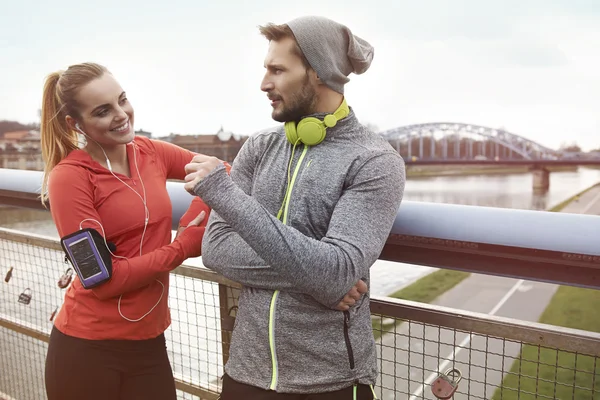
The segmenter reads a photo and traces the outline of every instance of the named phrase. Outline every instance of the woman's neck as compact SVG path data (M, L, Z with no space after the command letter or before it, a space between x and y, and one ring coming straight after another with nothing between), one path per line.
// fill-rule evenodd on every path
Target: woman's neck
M101 146L97 143L88 141L84 149L94 160L109 169L121 171L129 171L128 164L127 153L125 144L121 144L113 146ZM111 168L108 168L107 157L110 162Z

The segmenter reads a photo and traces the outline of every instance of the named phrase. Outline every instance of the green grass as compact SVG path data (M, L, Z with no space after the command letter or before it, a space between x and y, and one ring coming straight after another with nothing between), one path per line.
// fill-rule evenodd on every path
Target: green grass
M404 288L388 296L394 298L420 302L425 303L430 303L439 296L455 286L470 275L470 273L459 271L440 269L423 277ZM399 324L404 321L399 320L391 323L383 323L383 318L376 316L372 322L375 338L377 339L381 336L383 332L387 332L393 329L395 325Z
M600 399L600 360L595 361L594 357L569 353L525 344L522 348L521 355L513 364L509 374L505 377L501 388L496 389L493 400L507 400L518 399L522 400L535 399L535 393L553 398L566 399L591 399L591 390L593 385L595 392L595 399ZM600 290L560 286L541 317L540 322L553 325L590 331L600 332Z

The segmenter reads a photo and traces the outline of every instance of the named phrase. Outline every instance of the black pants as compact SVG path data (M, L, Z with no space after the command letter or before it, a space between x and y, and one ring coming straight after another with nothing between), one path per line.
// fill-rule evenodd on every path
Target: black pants
M312 400L372 400L375 398L370 386L366 385L358 385L356 398L354 398L354 387L352 386L338 391L315 394L294 394L278 393L273 391L261 389L256 387L240 383L234 380L225 374L223 378L222 391L219 399L224 400Z
M176 400L176 393L172 371L167 353L164 335L148 340L88 340L68 336L53 328L50 339L46 362L45 381L48 400L160 400Z

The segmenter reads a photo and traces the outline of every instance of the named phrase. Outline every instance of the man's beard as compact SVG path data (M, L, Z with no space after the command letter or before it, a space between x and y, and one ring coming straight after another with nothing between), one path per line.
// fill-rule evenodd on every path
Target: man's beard
M273 110L272 117L275 121L281 122L296 121L300 120L303 117L314 113L318 99L315 88L309 83L309 78L307 74L303 85L300 90L289 97L285 104L281 98L282 110Z

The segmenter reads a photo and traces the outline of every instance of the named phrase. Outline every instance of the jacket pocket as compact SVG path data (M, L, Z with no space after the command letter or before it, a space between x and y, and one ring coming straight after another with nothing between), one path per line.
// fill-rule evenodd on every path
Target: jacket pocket
M346 347L347 349L350 368L352 371L355 367L355 364L353 351L350 339L349 332L350 315L349 311L344 311L344 335Z

